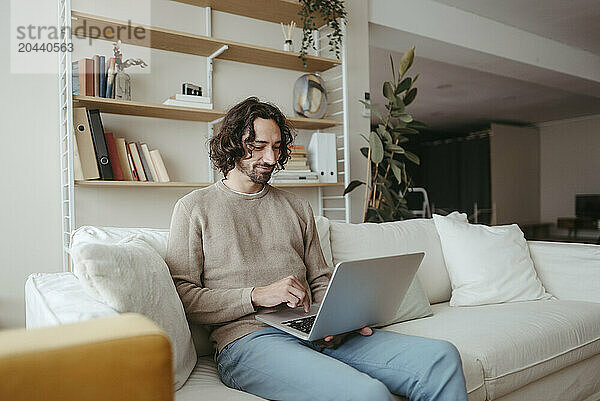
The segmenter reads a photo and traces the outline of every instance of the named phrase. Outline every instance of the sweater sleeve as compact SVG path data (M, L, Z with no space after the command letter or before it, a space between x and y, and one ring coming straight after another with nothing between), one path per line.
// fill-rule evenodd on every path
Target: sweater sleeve
M251 301L251 294L252 288L228 289L213 289L205 288L202 282L203 264L202 230L199 223L195 221L182 201L178 201L174 209L172 217L165 260L167 264L176 288L183 304L186 315L191 322L202 324L218 324L236 320L255 311Z
M313 213L311 206L306 202L307 212L307 220L306 229L304 237L305 248L304 262L307 269L307 280L311 290L313 303L319 303L322 301L332 273L330 268L326 264L320 244L320 242Z

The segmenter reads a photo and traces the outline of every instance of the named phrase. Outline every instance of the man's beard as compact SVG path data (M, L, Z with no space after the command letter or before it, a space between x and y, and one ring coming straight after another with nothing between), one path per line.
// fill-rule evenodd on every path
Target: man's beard
M251 181L257 184L266 184L270 180L273 170L269 171L260 171L257 167L270 167L272 166L255 164L251 166L243 165L242 163L238 163L238 167L239 167L241 171L249 177Z

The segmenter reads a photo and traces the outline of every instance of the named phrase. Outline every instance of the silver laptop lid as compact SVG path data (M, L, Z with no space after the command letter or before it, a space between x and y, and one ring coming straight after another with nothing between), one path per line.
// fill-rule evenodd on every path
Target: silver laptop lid
M416 253L343 262L338 263L320 308L314 325L309 336L309 340L320 339L327 335L333 335L354 330L363 326L374 325L388 321L394 318L421 263L425 253Z

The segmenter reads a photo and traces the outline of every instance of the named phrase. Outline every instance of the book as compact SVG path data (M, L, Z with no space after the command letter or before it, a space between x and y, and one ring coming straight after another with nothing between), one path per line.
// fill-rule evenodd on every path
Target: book
M127 151L128 161L130 168L131 173L132 171L132 181L140 181L140 179L138 175L137 174L131 153L130 148L127 143L126 147Z
M105 97L106 89L106 73L105 56L99 56L98 80L99 84L99 91L98 96L101 97Z
M82 169L83 179L87 180L100 179L100 174L98 168L96 154L87 115L86 109L82 107L73 108L73 134L77 143L77 146Z
M96 54L93 58L93 79L94 79L93 83L94 89L93 96L99 96L100 92L99 91L99 75L100 56Z
M170 99L174 99L180 101L185 101L203 103L207 103L207 104L211 103L210 97L181 94L176 94L172 96L171 95Z
M111 57L108 62L107 79L106 89L105 96L107 98L114 98L113 92L113 88L115 75L115 71L116 61L115 57Z
M84 180L84 177L80 158L79 153L77 142L76 140L73 140L73 145L74 149L73 150L74 172L74 180Z
M155 166L159 177L159 182L169 182L170 180L169 176L160 153L159 149L155 149L150 151L150 155Z
M126 145L128 145L136 174L138 178L138 181L148 181L147 177L146 177L136 142L130 142Z
M163 102L163 104L168 105L184 107L198 108L203 109L213 109L213 104L211 103L192 102L186 101L182 101L174 99L169 98Z
M150 155L150 151L148 145L145 143L141 143L140 146L143 153L144 159L148 165L151 175L153 181L158 182L159 182L158 176L157 172Z
M72 94L75 95L80 95L80 91L79 72L79 62L77 61L73 61L72 64Z
M96 151L96 159L101 180L113 180L113 174L103 128L99 110L94 109L92 110L87 110L87 114L91 133L95 151Z
M142 165L147 181L154 181L147 161L146 160L144 153L139 142L135 142Z
M93 60L88 58L77 60L78 69L77 67L77 72L79 83L79 94L85 96L93 96L93 90L94 86L93 77Z
M115 143L117 151L119 162L120 163L123 176L124 181L133 181L132 171L131 171L129 163L126 145L125 138L115 137Z
M105 132L105 138L107 145L109 156L110 161L113 174L113 180L123 181L124 180L120 162L114 136L112 132Z

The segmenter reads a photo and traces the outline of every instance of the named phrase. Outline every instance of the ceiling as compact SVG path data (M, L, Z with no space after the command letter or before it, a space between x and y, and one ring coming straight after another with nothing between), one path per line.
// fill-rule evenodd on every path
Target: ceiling
M402 55L397 49L406 49L416 43L416 58L408 76L419 73L417 100L407 109L415 118L428 124L433 131L460 134L487 128L491 122L526 125L591 115L600 114L600 99L597 82L576 79L567 75L559 75L544 69L507 61L491 55L474 55L473 61L479 56L481 63L460 61L467 59L470 54L468 49L457 49L454 45L422 38L410 33L399 31L390 36L389 30L384 35L380 26L370 24L370 81L371 101L382 110L385 100L382 94L383 81L392 80L389 58L390 53L394 58L397 65ZM600 25L594 21L600 20L600 0L575 0L567 2L560 0L530 1L504 0L484 0L476 2L467 0L436 0L441 3L581 49L600 55ZM496 72L492 73L482 63L494 64ZM392 47L382 48L373 44L392 43ZM505 70L497 68L503 63L507 64ZM436 59L418 55L435 55ZM372 116L372 122L376 124L376 118ZM562 84L554 84L562 79Z
M476 1L470 0L435 0L435 1L524 30L553 40L600 55L600 0L480 0Z

